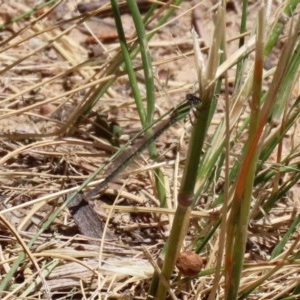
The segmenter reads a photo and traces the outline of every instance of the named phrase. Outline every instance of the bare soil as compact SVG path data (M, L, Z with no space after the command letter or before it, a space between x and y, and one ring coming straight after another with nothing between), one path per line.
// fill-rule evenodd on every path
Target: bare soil
M118 143L122 145L141 128L127 76L119 77L92 110L81 119L75 114L81 110L99 65L103 65L114 55L118 40L113 18L105 13L86 18L86 22L79 22L77 3L84 9L88 2L61 1L55 9L44 7L17 21L12 20L36 6L38 1L6 1L1 4L0 23L9 23L0 33L1 50L0 97L0 141L1 211L0 232L2 261L1 274L5 275L21 250L20 239L26 244L34 236L56 208L62 205L68 195L87 179L90 174L110 159L117 147L97 131L96 116L101 113L107 125L116 122L122 129L122 134ZM178 161L184 162L190 126L182 123L174 126L156 142L161 156L155 161L150 161L146 152L141 157L124 175L113 181L95 202L93 218L100 227L101 240L84 234L65 207L29 250L42 270L45 265L39 262L49 263L50 272L44 274L45 282L26 294L31 300L50 295L52 299L79 299L85 296L94 299L96 292L108 299L145 299L153 269L143 245L155 260L169 232L173 214L151 214L159 205L154 188L153 169L158 165L163 166L169 186L168 205L169 211L173 211L182 168ZM187 92L196 92L197 72L195 68L191 30L193 25L198 32L201 46L206 48L210 43L216 1L204 1L193 10L189 11L196 1L184 1L171 18L179 17L160 30L149 43L156 76L157 99L155 116L158 117L179 103ZM227 40L232 39L227 48L228 55L237 48L238 41L234 39L239 31L241 8L238 1L228 1L226 30ZM26 258L13 277L16 284L30 282L37 269ZM130 38L135 32L131 17L126 10L121 13L126 37ZM255 22L259 2L255 0L249 8L250 21ZM96 202L100 199L107 205L114 203L123 207L113 211ZM146 96L142 70L138 74L141 93ZM223 113L223 104L220 99L218 112L213 123L217 124ZM271 250L259 248L256 255L260 257ZM147 8L147 1L139 1L142 10ZM254 238L253 243L268 246ZM270 244L270 248L276 243L276 239ZM194 225L189 233L193 236ZM11 228L4 223L5 218ZM174 166L179 166L177 172ZM97 179L103 178L103 173Z

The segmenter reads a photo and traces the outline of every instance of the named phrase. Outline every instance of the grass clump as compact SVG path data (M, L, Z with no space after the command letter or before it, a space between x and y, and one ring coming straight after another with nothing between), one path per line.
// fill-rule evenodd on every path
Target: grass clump
M3 81L10 77L10 82L3 85L0 120L2 128L1 139L2 210L0 215L3 233L2 264L0 291L3 299L18 298L61 297L113 298L122 295L152 299L180 298L195 299L295 299L299 296L298 272L298 241L299 209L296 196L299 177L297 122L299 114L299 18L297 14L297 1L286 1L282 7L260 5L250 14L248 0L236 9L240 32L229 32L230 5L221 2L213 8L207 21L215 29L194 31L186 38L181 37L182 32L171 24L191 21L188 15L192 12L197 30L196 15L206 8L205 3L194 5L177 1L141 5L135 1L127 1L125 6L113 0L99 7L68 15L71 10L69 3L50 1L34 8L19 3L17 15L11 4L6 4L7 16L3 16L1 54L6 60L0 73ZM91 207L100 215L102 239L99 247L95 238L79 236L68 206L78 194L92 189L104 175L107 159L111 161L128 146L134 145L141 136L137 131L149 138L153 132L153 124L166 117L162 112L172 110L193 87L192 82L182 84L176 74L186 69L185 62L192 62L197 79L195 96L201 98L186 121L188 135L181 137L181 148L172 155L171 166L168 162L168 149L160 149L180 131L177 125L157 141L149 144L149 160L141 161L138 180L130 178L121 186L97 196ZM116 29L108 42L91 27L97 15L105 14ZM94 57L88 58L88 45L75 41L87 27L97 48L89 47ZM165 42L168 30L178 30L175 42L178 52L175 56L169 41ZM210 41L197 37L206 34ZM186 150L186 159L179 158ZM168 75L167 69L173 70L174 74ZM207 46L200 48L199 40Z

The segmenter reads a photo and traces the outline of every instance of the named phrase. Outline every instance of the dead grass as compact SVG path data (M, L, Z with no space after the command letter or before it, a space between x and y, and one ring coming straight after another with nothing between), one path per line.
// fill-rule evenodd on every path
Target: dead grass
M107 203L98 207L95 203L95 210L101 217L103 236L100 241L80 234L68 209L64 209L47 230L39 236L31 247L26 246L39 230L57 206L101 165L108 161L115 148L106 140L95 134L96 111L104 114L108 122L117 121L123 130L121 144L141 129L131 97L126 76L120 76L89 114L80 118L88 89L108 82L114 75L97 73L113 58L117 45L112 17L101 19L89 15L82 23L72 1L61 1L54 10L47 6L28 17L9 24L0 34L1 47L0 96L0 169L1 183L0 241L1 278L8 276L11 266L23 251L27 252L2 295L2 300L17 297L36 299L43 297L54 299L79 299L83 298L96 299L99 294L107 299L142 299L146 297L153 270L153 265L168 233L173 216L178 183L186 150L185 132L189 132L189 128L177 125L158 141L161 157L157 162L149 162L146 154L138 163L138 167L126 172L127 181L119 180L111 184L102 199ZM175 106L183 94L193 89L196 73L193 67L191 28L191 14L187 13L180 18L177 24L171 24L163 29L150 44L154 62L157 67L157 116ZM247 261L241 286L246 287L267 270L277 265L278 261L267 261L271 252L298 213L299 201L296 189L281 202L269 223L251 223ZM298 284L299 269L296 261L280 261L285 265L263 285L260 292L249 299L275 299L279 293L285 294L284 286L294 286ZM175 290L179 299L206 299L211 287L212 276L208 269L207 274L190 281L182 279ZM158 164L164 168L169 186L168 209L160 209L152 188L154 181L152 171ZM1 5L0 23L4 23L34 7L33 1L14 2L7 1ZM208 229L219 215L218 210L198 209L192 213L191 227L187 241L197 234L200 218L209 219L213 222L207 224ZM211 20L208 16L210 3L206 2L198 16L206 26L201 27L201 42L204 47L210 35ZM228 38L235 36L237 23L234 18L240 15L238 3L234 9L229 8ZM130 37L133 29L129 16L124 14L124 23ZM221 102L216 120L224 114ZM191 8L191 1L182 4L183 10ZM222 291L224 282L221 282L219 298L223 299ZM228 51L236 47L236 42L231 42ZM299 238L295 232L295 245ZM140 82L143 91L144 83L142 78ZM249 12L255 11L255 3ZM95 35L92 39L89 31Z

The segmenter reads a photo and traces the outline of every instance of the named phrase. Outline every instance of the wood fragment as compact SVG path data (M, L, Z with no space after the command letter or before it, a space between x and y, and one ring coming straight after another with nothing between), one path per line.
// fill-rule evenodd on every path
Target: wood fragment
M101 239L102 237L104 224L100 219L98 215L93 209L91 205L84 199L81 194L78 194L74 200L70 203L68 207L70 212L73 217L75 222L79 229L80 233L86 236L97 239ZM113 238L112 233L108 232L107 233L108 238Z

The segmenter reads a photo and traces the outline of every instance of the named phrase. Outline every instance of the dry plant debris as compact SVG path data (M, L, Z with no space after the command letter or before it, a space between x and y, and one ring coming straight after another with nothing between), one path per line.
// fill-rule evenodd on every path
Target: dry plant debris
M120 140L121 145L141 129L133 102L127 76L119 77L90 113L81 116L89 89L108 81L95 75L114 56L118 42L113 19L106 9L94 15L93 11L106 3L101 1L91 8L92 3L82 2L76 7L74 1L53 1L52 6L46 6L23 18L13 20L37 5L37 1L6 1L1 4L0 23L7 24L0 33L1 50L0 95L0 139L1 213L0 229L1 281L9 272L12 264L23 250L21 240L25 245L32 239L56 208L93 172L108 160L116 148L106 139L98 135L96 119L99 113L105 116L108 127L116 121L123 130ZM188 129L178 125L157 141L162 158L155 162L148 162L146 154L123 178L129 178L124 188L124 180L116 180L109 187L102 199L107 205L95 204L93 219L97 215L101 239L81 235L70 212L65 208L46 231L38 237L12 278L13 284L10 291L15 297L29 297L35 299L46 297L65 299L87 297L93 298L97 293L110 299L145 299L153 269L141 247L146 245L152 256L156 258L168 233L174 207L174 190L181 175L181 167L174 177L174 165L185 158L186 146L182 138ZM171 23L163 28L150 43L152 57L157 66L157 115L175 106L185 93L193 88L197 73L193 68L191 28L192 24L199 29L202 46L206 46L211 34L213 1L204 1L200 9L188 12L194 1L185 1L175 15L185 12L176 23ZM267 224L252 224L247 253L250 266L245 272L244 281L250 281L272 265L264 262L297 213L299 205L298 191L281 203L282 207ZM152 189L153 177L151 170L158 165L164 165L166 175L170 182L169 210L155 209L158 203ZM195 299L196 295L204 299L209 290L210 278L202 282L199 278L192 281L192 287L185 287L177 292L180 299ZM296 265L288 265L264 287L265 294L250 299L268 299L267 290L278 284L280 275L294 286L293 276L299 276ZM238 23L235 19L241 15L239 3L228 0L228 38L233 38L238 30ZM197 220L202 216L214 220L218 212L208 212L199 209L192 220L189 240L199 229ZM122 13L126 37L131 37L135 29L130 16L125 9ZM142 11L148 8L151 1L138 1ZM219 112L216 116L216 125L224 112L221 102ZM236 48L237 42L231 42L228 47L229 53ZM80 18L80 12L92 11L84 19ZM202 267L202 259L197 259L197 273ZM254 0L248 12L255 11L257 5ZM8 300L9 291L0 296ZM141 77L140 83L143 90L144 83ZM29 283L36 280L37 287ZM4 219L12 226L5 224ZM183 268L178 266L183 274Z

